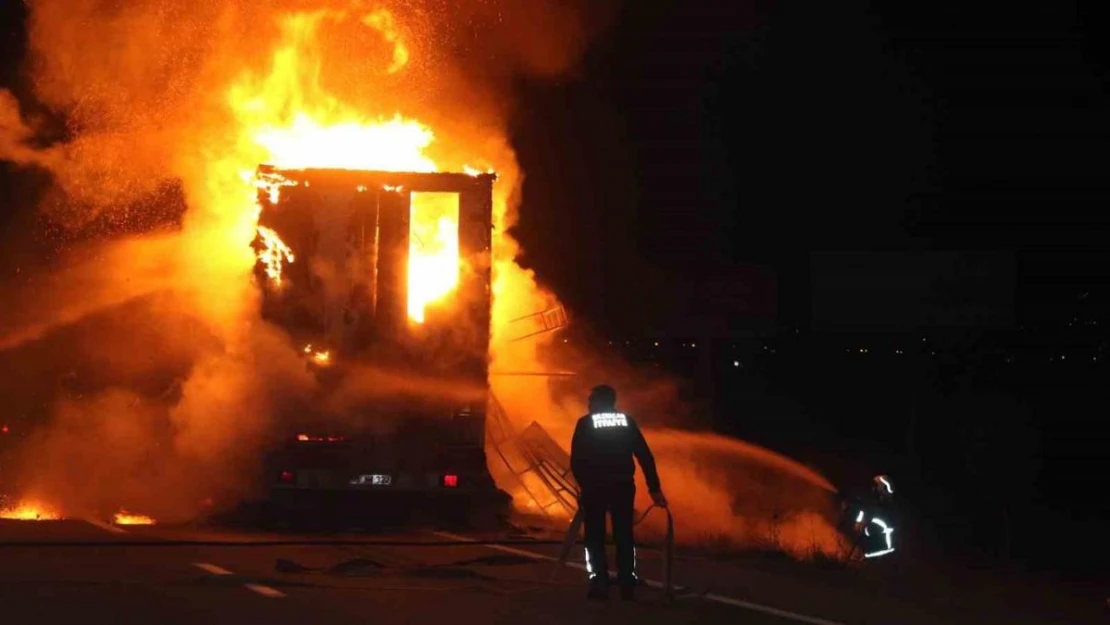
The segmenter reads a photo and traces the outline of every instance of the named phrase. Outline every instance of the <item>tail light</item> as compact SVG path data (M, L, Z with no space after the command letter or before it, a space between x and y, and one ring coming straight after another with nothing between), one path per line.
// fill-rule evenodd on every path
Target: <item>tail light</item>
M458 487L458 475L454 474L447 474L443 476L442 482L444 487L453 488Z
M295 472L288 470L282 470L279 475L279 481L283 483L293 483L295 476Z

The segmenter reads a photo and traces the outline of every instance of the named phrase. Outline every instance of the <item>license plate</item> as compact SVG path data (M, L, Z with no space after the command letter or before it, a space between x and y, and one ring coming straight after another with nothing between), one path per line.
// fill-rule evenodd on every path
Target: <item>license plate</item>
M354 479L350 480L352 485L383 486L390 486L392 482L392 478L391 475L385 474L363 474Z

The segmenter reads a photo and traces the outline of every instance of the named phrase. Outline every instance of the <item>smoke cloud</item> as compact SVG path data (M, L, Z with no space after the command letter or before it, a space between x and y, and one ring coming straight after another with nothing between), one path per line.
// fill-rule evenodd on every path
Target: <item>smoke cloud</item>
M516 222L522 176L507 137L514 79L523 75L550 79L571 72L590 43L617 16L618 3L606 0L30 0L28 72L37 103L64 120L64 138L47 146L12 94L0 90L0 159L50 171L56 187L40 209L58 226L78 229L94 220L133 224L133 211L169 185L179 189L189 209L171 231L106 237L68 255L66 262L0 287L4 302L19 302L0 311L0 358L33 360L35 391L19 402L29 429L38 410L53 418L21 451L27 493L72 515L106 515L121 507L167 520L187 520L204 511L203 500L244 494L281 409L311 403L320 391L287 335L259 320L259 296L251 275L258 208L246 177L271 155L259 135L295 126L308 115L322 123L367 123L401 114L434 129L435 139L425 152L443 169L494 168L499 176L495 200L493 370L508 371L579 370L582 384L604 381L619 385L624 405L648 425L668 490L691 534L724 535L753 544L776 532L792 533L789 549L828 538L818 519L828 486L798 464L753 446L672 429L692 421L670 383L608 361L581 368L596 357L580 354L552 359L550 336L519 342L520 318L558 305L558 299L515 262L519 248L507 232ZM565 445L585 389L560 387L542 378L495 378L494 390L518 426L537 420ZM357 372L323 404L323 411L337 414L370 400L426 393L428 382L368 369ZM438 395L468 398L474 388L436 388ZM62 379L73 371L86 388L66 389Z
M514 343L514 356L530 350L536 371L575 371L575 377L528 377L494 378L494 388L503 404L520 426L536 420L558 442L568 448L576 420L587 411L586 398L592 385L607 383L618 389L618 408L636 417L655 456L664 492L670 500L679 525L675 540L689 546L752 550L782 551L802 560L818 555L835 559L843 556L843 546L834 524L839 512L834 496L836 488L815 469L766 448L705 431L706 411L684 400L680 382L652 367L634 367L608 351L567 344L556 338L547 338L545 343ZM641 533L659 538L664 530L662 516L649 517ZM642 477L638 476L637 506L642 511L651 504ZM528 504L528 494L518 493L521 503ZM551 397L551 402L537 402L536 397Z
M199 512L198 502L218 491L240 489L267 443L275 408L310 401L318 391L286 336L259 320L250 246L257 214L253 190L243 178L268 157L252 132L294 125L300 113L311 112L326 121L371 121L400 113L435 129L437 137L429 152L444 168L493 167L499 172L496 228L503 234L514 222L520 175L505 132L511 114L510 82L521 74L556 76L568 70L614 14L615 3L577 0L571 2L246 0L33 0L29 3L28 72L37 104L64 121L63 138L48 145L10 92L0 90L0 159L50 171L55 187L40 207L54 225L77 230L94 221L132 225L133 211L169 185L180 188L189 209L174 231L117 238L112 229L55 265L28 273L1 287L6 302L0 339L4 358L34 358L39 378L34 397L23 402L26 428L34 428L36 411L52 414L52 424L23 449L27 489L71 515L107 513L114 505L181 520ZM513 261L516 245L506 236L497 237L499 309L533 309L533 300L549 298ZM339 391L326 407L337 411L376 392L384 381L404 393L419 393L426 381L388 379L389 373L363 371ZM144 330L145 346L108 327L122 322ZM84 389L63 391L71 377ZM450 389L451 394L468 396L473 389Z

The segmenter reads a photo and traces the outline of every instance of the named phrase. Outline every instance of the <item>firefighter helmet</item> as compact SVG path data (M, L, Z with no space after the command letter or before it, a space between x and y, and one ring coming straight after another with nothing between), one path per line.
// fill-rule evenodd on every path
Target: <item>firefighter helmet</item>
M880 500L888 500L892 498L894 493L894 488L891 479L886 475L881 474L874 477L872 486L873 490Z

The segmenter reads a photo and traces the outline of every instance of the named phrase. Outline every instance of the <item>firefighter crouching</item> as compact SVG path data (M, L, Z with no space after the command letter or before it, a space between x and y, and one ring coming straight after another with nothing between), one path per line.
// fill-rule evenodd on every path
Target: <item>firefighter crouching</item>
M844 502L844 525L849 525L852 544L848 556L850 560L855 559L858 555L865 559L871 559L889 555L895 551L894 541L893 506L894 487L891 478L885 474L873 477L870 489L866 494Z
M616 411L616 392L612 387L602 385L594 388L589 397L589 413L578 420L571 444L571 469L581 489L579 504L582 510L585 529L585 554L589 586L588 597L592 599L607 599L609 579L605 540L606 515L611 516L616 552L618 577L622 600L632 600L637 579L635 571L636 561L633 533L635 485L633 456L640 463L654 505L665 508L668 504L662 493L654 459L640 429L630 416Z

